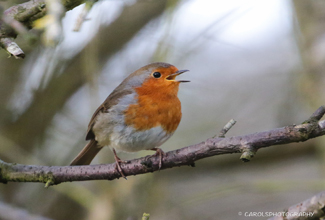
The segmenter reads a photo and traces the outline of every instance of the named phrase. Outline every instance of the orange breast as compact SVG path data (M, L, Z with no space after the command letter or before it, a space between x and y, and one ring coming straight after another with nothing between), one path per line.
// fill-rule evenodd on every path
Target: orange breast
M158 91L153 88L149 81L148 86L144 85L141 87L135 89L138 95L137 103L129 106L125 113L125 123L133 127L138 130L143 131L155 127L160 126L168 133L173 133L177 128L180 122L182 114L181 111L181 104L177 96L178 88L179 83L171 84L167 86L160 87Z

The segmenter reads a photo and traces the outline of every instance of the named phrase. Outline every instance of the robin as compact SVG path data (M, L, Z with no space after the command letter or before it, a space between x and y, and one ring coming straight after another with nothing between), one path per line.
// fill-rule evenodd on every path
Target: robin
M112 149L116 163L116 168L121 175L125 177L119 163L124 162L117 156L116 151L135 152L142 150L152 150L156 151L155 155L160 157L159 168L161 168L163 152L159 147L172 136L179 124L182 116L181 109L181 103L177 96L180 82L190 82L186 80L176 80L175 77L189 70L179 70L174 66L170 64L161 62L156 62L145 66L130 74L107 98L97 109L93 115L88 126L86 138L89 142L69 165L89 165L96 155L104 146L108 146Z

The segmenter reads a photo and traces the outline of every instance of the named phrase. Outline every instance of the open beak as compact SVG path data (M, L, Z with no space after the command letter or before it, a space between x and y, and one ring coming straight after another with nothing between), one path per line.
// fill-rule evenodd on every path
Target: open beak
M170 75L165 79L170 80L174 80L178 82L191 82L188 80L175 80L176 76L180 75L185 72L190 71L188 70L179 70L174 73Z

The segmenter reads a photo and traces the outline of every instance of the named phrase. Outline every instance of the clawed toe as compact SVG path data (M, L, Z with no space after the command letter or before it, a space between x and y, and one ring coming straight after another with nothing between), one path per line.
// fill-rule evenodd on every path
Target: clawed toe
M127 163L127 161L124 161L119 158L116 154L116 152L114 148L113 149L114 156L115 162L115 169L119 172L121 176L127 180L126 176L124 174L122 169L120 165L120 163Z
M116 161L115 164L115 169L119 172L121 176L127 180L126 176L125 176L121 167L120 168L120 164L121 162L125 162L126 161Z
M146 156L146 159L148 159L152 157L160 155L159 156L159 170L161 169L162 165L162 159L165 154L164 151L163 151L159 148L152 148L151 150L157 151L156 152L156 153L152 155Z

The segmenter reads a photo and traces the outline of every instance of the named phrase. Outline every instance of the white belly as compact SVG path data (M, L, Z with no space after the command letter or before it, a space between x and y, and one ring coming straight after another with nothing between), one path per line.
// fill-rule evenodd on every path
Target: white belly
M131 127L117 126L114 131L110 137L110 143L109 147L113 148L119 151L130 152L136 152L142 150L148 150L161 145L168 139L170 138L172 134L168 134L159 126L150 129L145 131L135 131L135 129Z

